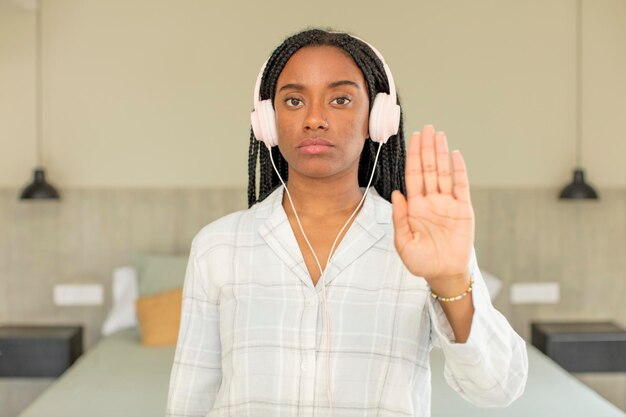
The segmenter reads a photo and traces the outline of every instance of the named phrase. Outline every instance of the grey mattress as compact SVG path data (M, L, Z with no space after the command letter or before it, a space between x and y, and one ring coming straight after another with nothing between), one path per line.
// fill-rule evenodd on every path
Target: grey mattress
M171 367L174 353L174 347L144 347L140 345L137 330L120 331L104 338L84 355L48 389L22 413L19 417L125 417L151 417L164 415ZM527 345L529 360L529 376L525 394L506 409L488 409L475 407L458 396L446 383L443 377L443 352L435 348L431 353L432 379L433 388L432 417L484 416L519 417L553 417L557 416L578 417L625 417L624 413L570 375L531 345Z

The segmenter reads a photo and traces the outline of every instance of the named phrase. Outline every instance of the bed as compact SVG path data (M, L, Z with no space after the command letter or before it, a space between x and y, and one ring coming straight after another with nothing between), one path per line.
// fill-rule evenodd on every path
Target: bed
M82 356L53 384L18 416L21 417L83 417L164 416L171 367L174 355L174 347L145 347L141 345L138 329L127 329L112 334L101 339L95 346Z
M444 381L443 372L443 366L444 362L443 353L440 349L432 349L431 354L432 380L432 417L439 417L477 416L486 417L556 417L560 416L575 417L624 417L626 414L570 374L532 345L527 343L527 348L529 363L529 373L526 388L524 394L506 409L492 409L478 408L468 403L457 395Z
M112 334L103 338L25 410L18 417L111 417L151 417L164 415L170 371L175 347L142 347L137 329L127 329ZM433 388L432 417L484 416L519 417L553 417L557 416L578 417L625 417L624 413L573 377L531 345L528 345L529 367L528 383L524 395L506 409L490 409L478 408L466 402L447 386L443 378L443 352L435 348L431 353L432 379Z

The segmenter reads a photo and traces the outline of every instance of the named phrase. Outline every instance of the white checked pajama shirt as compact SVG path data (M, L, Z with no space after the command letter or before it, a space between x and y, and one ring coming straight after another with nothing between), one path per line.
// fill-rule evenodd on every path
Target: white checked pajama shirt
M321 280L314 287L282 205L283 187L279 187L263 201L248 209L228 215L204 227L193 239L184 285L181 324L170 383L167 410L167 417L197 416L218 417L325 417L329 415L326 381L326 349ZM448 384L467 401L482 407L507 406L522 394L526 383L528 366L525 342L492 305L473 250L469 269L475 280L472 296L475 309L470 335L466 343L455 343L452 329L438 301L433 299L423 278L414 276L405 268L394 247L390 204L371 187L362 208L337 249L325 273L331 332L330 366L334 417L362 416L395 417L430 416L431 386L429 353L433 346L443 348L445 360L444 376Z

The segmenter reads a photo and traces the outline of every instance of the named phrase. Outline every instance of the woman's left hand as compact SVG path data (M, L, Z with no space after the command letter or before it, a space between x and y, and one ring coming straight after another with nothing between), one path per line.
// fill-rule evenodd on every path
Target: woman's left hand
M414 133L408 147L405 177L407 197L395 190L392 195L394 232L396 249L407 268L413 275L424 277L432 288L445 288L468 278L469 263L474 237L475 223L465 163L459 150L452 152L451 165L446 136L443 132L435 132L433 125L426 125L421 133Z

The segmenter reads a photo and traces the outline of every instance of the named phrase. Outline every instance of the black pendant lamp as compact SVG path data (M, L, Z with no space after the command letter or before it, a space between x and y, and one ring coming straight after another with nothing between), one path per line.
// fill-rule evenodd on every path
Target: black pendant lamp
M574 171L572 182L565 187L561 192L559 198L566 200L576 200L593 199L597 200L599 198L597 193L592 186L586 183L581 161L582 123L582 0L578 0L577 3L577 94L577 118L576 162L577 166Z
M42 162L42 106L41 87L42 83L41 44L41 1L37 0L36 5L36 137L37 161L38 165L34 171L33 182L27 185L22 191L20 196L20 200L58 200L60 197L56 189L50 184L46 182L45 173Z
M55 188L45 180L45 172L43 168L36 168L34 171L34 175L33 182L26 186L23 190L20 196L20 200L51 199L58 199L60 198L59 194Z
M559 199L598 199L597 192L590 185L585 182L584 177L584 170L581 168L576 168L574 172L573 181L569 184L562 190Z

